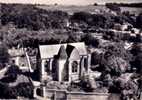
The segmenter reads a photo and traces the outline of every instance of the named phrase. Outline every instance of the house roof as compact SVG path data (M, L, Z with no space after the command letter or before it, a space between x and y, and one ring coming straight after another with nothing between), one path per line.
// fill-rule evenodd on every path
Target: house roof
M13 49L8 49L8 52L11 57L15 57L24 55L24 50L23 49L19 49L11 48Z
M67 44L62 44L48 45L39 45L39 50L41 59L53 58L56 54L57 56L61 46L63 45L65 48L67 52L67 45L70 45L74 47L78 50L80 56L81 55L86 55L87 53L87 52L84 42L79 42L75 43L67 43L69 44L65 43Z

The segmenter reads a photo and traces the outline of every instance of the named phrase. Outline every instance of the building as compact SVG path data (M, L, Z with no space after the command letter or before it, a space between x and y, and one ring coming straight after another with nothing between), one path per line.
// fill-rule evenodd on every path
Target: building
M24 50L23 48L18 48L18 49L13 47L12 49L8 49L8 52L10 57L9 62L13 64L13 63L18 66L20 70L25 71L29 71L29 69L31 73L33 70L31 68L31 67L28 55L27 54Z
M19 68L23 68L27 67L25 56L24 57L25 54L22 48L21 49L11 48L13 49L9 49L8 52L10 56L10 62L15 63L15 65L19 66Z
M91 58L87 51L84 43L83 42L79 42L77 43L70 43L64 44L46 45L39 45L39 52L37 57L40 81L44 81L48 79L46 78L49 76L51 76L54 81L58 81L63 82L63 81L68 82L75 81L80 79L82 75L87 74L88 74L90 70L90 66Z

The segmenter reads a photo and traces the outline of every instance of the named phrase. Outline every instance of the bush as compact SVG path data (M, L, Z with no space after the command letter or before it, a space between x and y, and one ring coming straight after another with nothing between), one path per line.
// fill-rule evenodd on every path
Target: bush
M29 98L33 98L33 85L30 83L22 83L18 84L16 87L12 87L16 89L18 97L19 96Z
M85 42L86 45L89 45L94 47L98 47L100 43L98 39L94 38L93 35L92 35L89 33L87 33L87 34L83 36L81 40Z
M90 79L89 76L83 76L80 82L80 85L83 90L87 92L93 92L93 91L96 87L95 80Z
M7 84L0 82L0 91L1 89L0 94L0 98L3 99L16 99L17 97L17 96L14 90L10 88Z
M3 64L8 62L9 58L8 49L6 45L5 44L1 42L0 45L0 63Z
M18 67L19 66L13 65L12 66L8 68L7 72L5 73L5 77L0 80L2 82L6 83L15 82L17 78L17 75L21 73L21 72Z
M120 12L121 11L120 7L116 4L112 3L106 3L106 7L113 11Z
M142 30L142 13L140 13L136 18L136 24L137 28L141 28Z
M19 96L29 98L33 98L33 87L31 83L21 83L14 87L9 87L7 84L3 83L0 82L0 91L1 89L0 94L0 98L3 99L15 99Z

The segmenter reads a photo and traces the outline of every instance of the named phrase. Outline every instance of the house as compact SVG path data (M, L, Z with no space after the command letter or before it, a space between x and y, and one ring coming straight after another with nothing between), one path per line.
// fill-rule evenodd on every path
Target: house
M10 56L10 63L13 63L19 67L19 69L24 70L29 70L29 69L26 56L25 57L25 53L23 49L24 48L17 48L19 49L12 47L14 48L8 49L8 52Z
M52 77L54 81L58 81L63 82L63 81L68 82L75 81L80 79L82 75L87 74L88 74L90 70L90 66L91 58L87 51L84 43L83 42L79 42L77 43L68 43L64 44L46 45L39 45L39 52L37 58L38 63L39 75L40 81L44 81L47 80L47 77L50 76Z

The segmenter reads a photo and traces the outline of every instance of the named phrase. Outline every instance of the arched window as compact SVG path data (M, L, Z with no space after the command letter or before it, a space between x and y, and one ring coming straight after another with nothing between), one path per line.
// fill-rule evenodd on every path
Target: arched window
M41 94L41 89L39 88L36 89L36 94L39 96L41 96L42 92Z
M72 66L72 73L74 73L78 72L78 62L77 61L73 61Z
M48 72L50 71L50 62L49 61L45 61L44 65L45 67L45 71Z
M88 69L88 59L86 58L84 58L84 67L87 72Z

